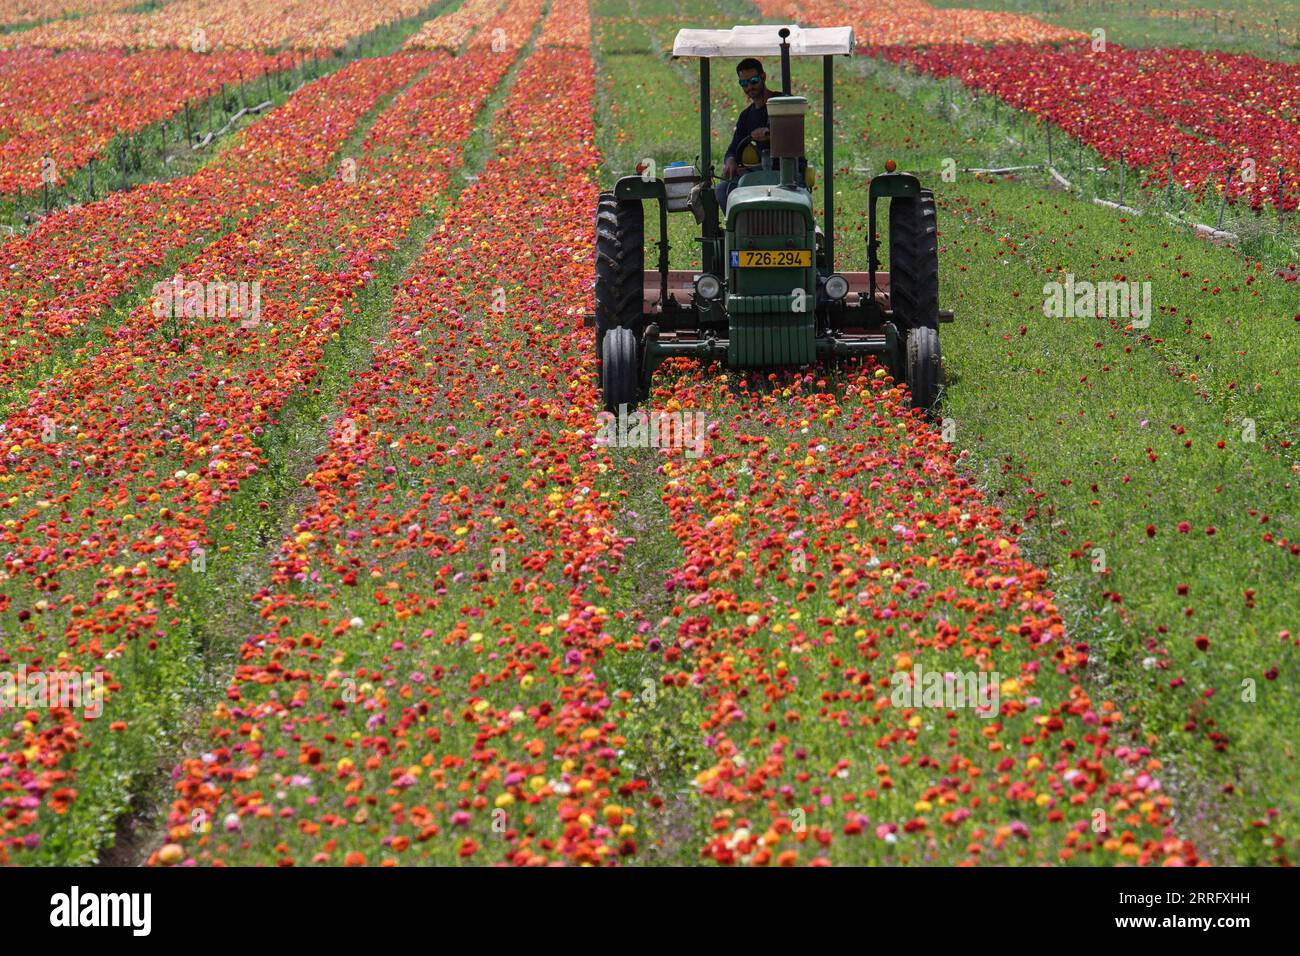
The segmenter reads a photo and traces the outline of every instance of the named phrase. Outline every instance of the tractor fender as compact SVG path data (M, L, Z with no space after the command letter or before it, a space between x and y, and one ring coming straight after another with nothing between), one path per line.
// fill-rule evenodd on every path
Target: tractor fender
M900 172L878 174L870 179L869 190L869 199L873 200L879 197L914 197L919 195L921 188L919 179L912 174Z
M629 175L621 178L616 182L614 192L616 198L620 200L643 200L652 199L662 201L666 201L666 187L663 180L655 178L647 179L637 175Z

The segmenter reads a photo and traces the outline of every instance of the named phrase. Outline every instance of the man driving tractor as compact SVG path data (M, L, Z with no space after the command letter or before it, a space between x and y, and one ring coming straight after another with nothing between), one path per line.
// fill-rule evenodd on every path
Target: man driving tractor
M840 359L882 355L892 377L909 388L913 408L933 413L944 387L937 326L953 316L939 308L937 227L933 194L891 161L867 182L849 184L865 201L867 270L841 273L835 269L835 186L834 153L834 61L854 54L853 28L758 24L722 29L682 29L674 39L672 57L699 59L699 163L671 163L660 179L648 165L618 179L613 189L600 193L595 211L594 330L605 411L615 412L650 400L655 370L673 358L742 369L835 367ZM748 101L726 151L714 150L711 60L732 63ZM779 90L791 90L791 58L820 61L822 106L814 112L807 96L779 96L767 89L761 57L780 56ZM693 269L670 269L669 220L672 213L691 212L699 229ZM814 196L815 173L808 161L807 121L820 120L819 150L825 168L821 197ZM645 262L651 211L658 213L658 264L653 274ZM888 200L888 234L883 236L876 217L880 200ZM882 273L879 252L882 237L888 241L890 271ZM802 73L812 85L815 72Z
M728 195L738 184L739 175L748 168L740 164L740 157L745 144L752 140L759 150L765 149L769 138L768 99L777 96L788 96L788 92L776 93L765 86L766 75L760 60L750 57L742 60L737 66L739 84L751 103L738 116L732 141L726 152L720 181L716 184L716 195L720 209L725 209Z

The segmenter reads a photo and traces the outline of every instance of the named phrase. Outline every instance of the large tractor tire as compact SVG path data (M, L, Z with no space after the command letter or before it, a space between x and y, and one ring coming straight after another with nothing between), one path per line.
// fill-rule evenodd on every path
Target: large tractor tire
M639 334L643 323L644 223L643 208L640 201L617 200L611 192L600 194L596 220L595 266L596 270L595 295L596 355L603 358L603 341L608 331L615 328L628 328Z
M606 411L617 413L620 405L626 405L629 413L635 408L638 401L640 388L640 367L636 334L630 328L620 326L608 329L602 340L601 369L601 383L603 403Z
M911 396L911 407L930 413L935 407L943 381L943 374L938 329L921 326L912 329L906 340L907 380Z
M899 331L905 335L913 328L937 329L939 322L939 270L937 248L937 218L932 190L922 189L918 197L897 197L891 200L889 219L890 301L894 315L900 319Z

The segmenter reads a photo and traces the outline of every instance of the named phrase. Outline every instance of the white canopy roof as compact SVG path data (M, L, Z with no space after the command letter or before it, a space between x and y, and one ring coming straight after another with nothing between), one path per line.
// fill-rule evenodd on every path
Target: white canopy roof
M778 32L783 27L779 24L767 25L737 26L729 30L695 29L681 29L676 36L672 56L677 57L723 57L776 56L780 54L781 39ZM804 28L788 23L791 56L847 55L853 53L854 39L852 27Z

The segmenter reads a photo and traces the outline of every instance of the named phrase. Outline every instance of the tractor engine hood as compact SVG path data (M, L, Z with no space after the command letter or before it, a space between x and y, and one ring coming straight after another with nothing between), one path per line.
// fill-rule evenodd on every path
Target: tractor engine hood
M727 230L731 231L736 228L737 217L744 211L755 210L801 210L807 227L812 230L814 224L811 192L802 186L784 187L775 182L771 184L739 186L730 193L727 203Z

